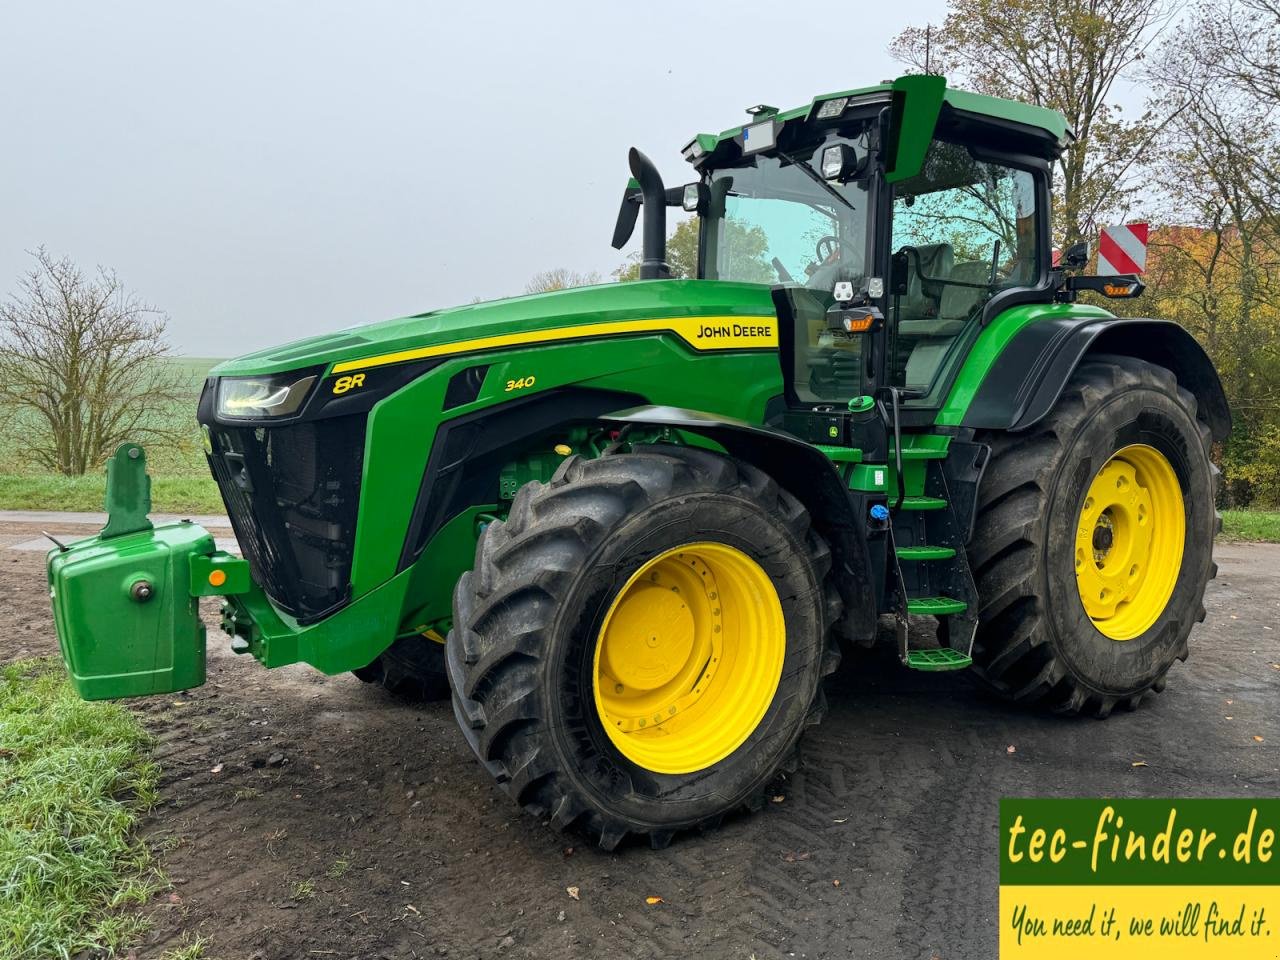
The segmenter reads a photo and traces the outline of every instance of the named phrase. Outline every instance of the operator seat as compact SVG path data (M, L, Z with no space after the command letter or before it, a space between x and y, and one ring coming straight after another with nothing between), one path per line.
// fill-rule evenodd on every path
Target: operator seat
M981 302L990 273L990 264L982 261L969 261L954 265L947 278L957 283L945 285L941 294L937 317L899 323L900 334L917 337L907 361L904 382L910 388L925 389L929 387L951 344L962 331ZM961 287L958 283L975 284Z
M952 244L940 243L904 248L907 258L907 289L898 304L899 333L908 336L919 335L909 325L933 320L938 316L940 299L946 287L927 278L946 279L951 273L954 254Z

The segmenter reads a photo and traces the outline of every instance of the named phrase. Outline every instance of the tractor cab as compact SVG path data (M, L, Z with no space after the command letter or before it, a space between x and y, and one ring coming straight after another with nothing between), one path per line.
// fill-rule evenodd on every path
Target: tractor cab
M773 119L775 147L751 153L748 133L734 158L732 145L720 145L701 163L706 200L702 214L700 277L773 282L789 407L843 406L855 397L885 395L890 387L900 396L903 418L931 421L986 319L1012 303L1052 302L1049 229L1049 164L1065 140L1059 117L1030 107L1023 123L964 109L967 94L953 102L940 77L909 77L879 91L815 101L804 118Z
M1049 228L1049 164L1070 138L1062 118L1052 111L947 89L941 77L910 76L890 84L817 98L807 107L783 113L769 107L752 108L752 122L717 136L699 135L683 150L700 179L666 195L700 217L699 279L771 283L780 320L779 344L789 409L826 413L859 397L898 396L903 424L931 424L985 321L1014 303L1053 302L1057 278L1051 275Z

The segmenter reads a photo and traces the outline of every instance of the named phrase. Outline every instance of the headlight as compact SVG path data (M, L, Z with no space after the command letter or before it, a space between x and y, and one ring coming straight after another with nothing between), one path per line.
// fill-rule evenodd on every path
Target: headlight
M844 172L846 164L846 148L841 143L824 148L821 157L821 176L827 180L838 180Z
M219 381L217 407L218 416L233 418L278 418L292 415L300 409L317 377L311 373L300 377L297 371L257 377L224 378Z

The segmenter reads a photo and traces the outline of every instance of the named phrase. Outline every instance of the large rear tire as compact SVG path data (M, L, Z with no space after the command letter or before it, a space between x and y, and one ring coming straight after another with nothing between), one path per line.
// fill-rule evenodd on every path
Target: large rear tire
M1009 700L1043 704L1059 711L1107 716L1117 704L1134 709L1148 691L1162 691L1172 662L1187 659L1189 631L1205 618L1203 591L1217 570L1210 554L1220 523L1214 504L1217 471L1210 459L1211 436L1193 397L1166 368L1128 357L1096 355L1081 364L1048 417L1026 432L981 435L993 450L979 494L975 531L968 552L980 598L980 621L974 647L974 672L988 687Z
M665 445L594 459L568 458L548 484L530 483L519 491L507 520L489 525L478 542L476 567L457 583L447 657L459 725L479 760L514 801L561 830L574 825L607 850L633 833L662 848L679 829L710 826L734 808L758 805L771 778L790 761L804 726L817 722L825 708L820 681L839 661L826 639L841 606L836 591L826 586L831 554L800 503L761 471L703 450Z

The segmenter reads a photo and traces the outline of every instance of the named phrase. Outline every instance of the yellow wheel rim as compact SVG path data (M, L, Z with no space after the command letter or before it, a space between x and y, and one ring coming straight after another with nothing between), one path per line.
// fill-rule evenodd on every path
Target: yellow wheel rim
M1152 446L1134 443L1119 450L1103 465L1088 487L1077 521L1074 562L1079 593L1084 609L1100 632L1113 640L1122 641L1140 636L1156 622L1170 599L1180 571L1185 539L1184 503L1177 475L1167 458Z
M755 730L771 704L780 679L785 652L785 628L780 601L769 575L745 553L723 544L700 541L669 550L648 561L631 576L612 603L599 632L593 670L595 704L603 726L614 745L629 760L650 771L667 774L689 773L707 768L733 753Z

